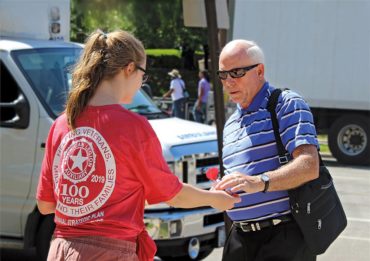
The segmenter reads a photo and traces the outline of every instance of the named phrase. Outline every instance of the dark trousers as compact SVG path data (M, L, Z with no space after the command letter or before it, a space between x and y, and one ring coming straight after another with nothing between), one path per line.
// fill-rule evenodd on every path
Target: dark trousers
M281 224L271 227L265 228L259 231L251 232L243 232L240 228L232 227L226 240L223 253L223 261L316 261L316 256L312 254L305 244L302 234L294 220L286 223Z
M172 109L172 116L180 118L185 119L185 104L186 100L185 98L181 98L173 102Z

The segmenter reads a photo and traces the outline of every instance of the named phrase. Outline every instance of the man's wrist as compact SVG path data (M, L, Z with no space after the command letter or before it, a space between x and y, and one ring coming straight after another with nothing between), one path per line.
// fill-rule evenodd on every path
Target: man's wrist
M270 179L268 175L265 173L264 173L260 175L260 179L262 183L263 186L262 191L264 193L266 193L268 191L270 183Z

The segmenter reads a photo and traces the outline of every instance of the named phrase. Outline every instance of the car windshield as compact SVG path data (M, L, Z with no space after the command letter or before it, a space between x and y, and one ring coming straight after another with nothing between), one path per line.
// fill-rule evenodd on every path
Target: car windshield
M134 97L132 104L128 104L122 105L126 108L131 111L136 112L143 115L157 114L162 112L148 96L143 90L139 90Z
M47 48L43 49L35 49L15 51L11 54L25 76L51 117L55 118L64 111L67 95L72 85L71 71L73 66L79 57L82 50L81 48ZM154 114L158 114L163 113L143 91L139 91L135 96L132 103L123 105L126 108L131 111L148 116Z

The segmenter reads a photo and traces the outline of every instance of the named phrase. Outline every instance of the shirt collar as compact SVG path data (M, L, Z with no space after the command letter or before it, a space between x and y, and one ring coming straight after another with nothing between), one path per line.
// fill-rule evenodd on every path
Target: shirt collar
M248 112L250 112L255 111L259 109L264 99L269 88L269 83L266 81L262 87L253 99L252 102L248 107L244 109L238 104L237 105L237 109L240 115L242 115Z

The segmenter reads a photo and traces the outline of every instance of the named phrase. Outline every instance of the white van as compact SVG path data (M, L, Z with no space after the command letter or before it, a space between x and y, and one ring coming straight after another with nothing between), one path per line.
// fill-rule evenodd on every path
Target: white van
M1 122L0 142L1 146L0 168L0 201L1 205L0 216L1 221L0 226L1 239L23 240L25 247L37 247L37 252L43 260L46 256L54 226L53 215L43 216L37 210L35 196L46 139L50 127L55 118L63 111L67 93L71 86L70 68L75 62L82 50L82 45L62 41L32 40L6 37L0 39L1 94L0 102ZM165 159L172 170L182 181L207 190L211 185L204 174L207 169L218 165L216 132L214 127L170 117L161 111L145 93L140 91L135 97L133 103L124 107L130 110L146 116L157 134L161 143ZM206 256L216 247L223 245L224 237L223 213L208 207L187 210L169 207L165 204L147 206L144 217L149 234L155 239L158 247L157 256L176 259L180 257L200 258Z

